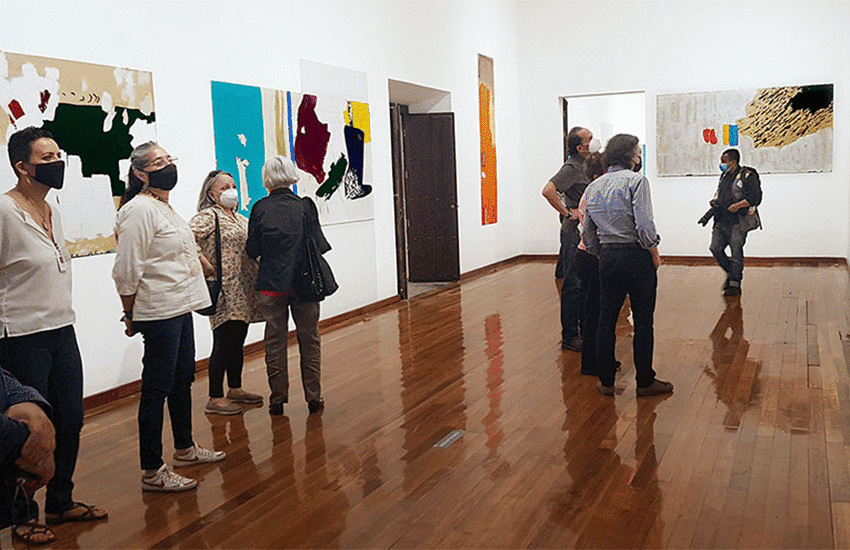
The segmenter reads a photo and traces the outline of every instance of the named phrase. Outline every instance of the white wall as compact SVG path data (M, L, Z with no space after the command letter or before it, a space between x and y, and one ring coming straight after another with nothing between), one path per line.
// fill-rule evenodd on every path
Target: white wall
M301 91L299 60L303 59L367 73L372 126L375 208L375 221L357 225L357 235L372 233L374 243L363 246L343 225L327 232L334 248L329 258L343 287L323 304L323 319L390 297L397 293L387 85L390 78L450 91L455 114L460 236L462 273L516 255L522 252L521 164L517 154L519 132L516 3L495 1L285 1L275 2L223 1L51 2L48 10L34 14L31 1L5 0L5 13L33 14L5 27L0 37L0 50L153 71L158 139L180 161L180 182L171 197L175 207L186 219L192 215L200 181L215 164L210 79L288 90ZM74 259L76 325L86 371L85 396L138 379L140 371L141 338L126 339L119 322L121 307L110 276L113 255ZM499 189L499 224L481 227L480 210L477 56L480 52L495 59L496 125ZM208 357L212 338L206 320L196 316L197 357ZM0 170L0 188L13 185L11 170ZM262 338L261 325L253 326L249 342Z
M764 0L715 1L693 0L657 1L599 1L591 2L568 1L554 2L519 1L520 89L523 138L520 151L526 170L523 210L525 214L524 250L529 253L558 253L557 218L539 192L562 163L562 138L559 96L638 90L646 90L647 136L639 136L647 145L647 175L651 182L662 255L707 255L711 231L696 224L716 186L717 177L665 178L656 177L655 148L655 95L662 93L720 90L818 83L835 83L834 156L832 173L797 175L763 175L764 200L760 210L766 230L749 234L746 253L753 256L815 256L848 257L850 234L848 223L850 164L848 159L850 112L846 107L850 102L850 36L846 31L850 18L850 1Z

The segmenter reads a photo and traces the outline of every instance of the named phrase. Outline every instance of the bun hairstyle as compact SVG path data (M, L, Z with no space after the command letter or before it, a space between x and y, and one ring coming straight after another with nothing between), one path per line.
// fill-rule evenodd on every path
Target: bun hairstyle
M151 151L159 145L153 141L149 141L135 148L130 157L131 166L128 172L127 185L126 190L120 201L119 209L136 196L144 187L145 183L134 174L134 169L141 170L146 167L149 162L149 156Z

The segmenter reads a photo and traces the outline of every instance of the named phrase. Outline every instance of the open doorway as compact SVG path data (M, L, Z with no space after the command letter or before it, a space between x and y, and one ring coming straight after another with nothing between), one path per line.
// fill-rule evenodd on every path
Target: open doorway
M563 124L564 160L567 156L567 135L571 127L579 126L589 129L595 137L600 139L604 147L613 135L624 133L632 134L639 138L645 155L646 147L646 117L645 92L641 91L570 96L561 97ZM648 165L644 157L642 166Z
M447 285L459 279L459 259L454 120L448 92L397 81L389 80L392 155L396 226L398 294L403 299Z

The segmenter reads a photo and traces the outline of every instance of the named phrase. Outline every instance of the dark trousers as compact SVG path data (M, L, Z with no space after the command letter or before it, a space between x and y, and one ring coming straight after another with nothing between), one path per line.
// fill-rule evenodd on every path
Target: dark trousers
M727 274L729 281L737 284L733 286L739 286L743 276L744 262L744 247L746 240L747 232L742 228L742 224L738 223L733 224L715 223L713 227L712 238L710 249L718 264ZM730 249L731 256L727 256L725 250L728 245Z
M580 336L580 324L583 299L580 282L575 263L575 257L580 236L576 228L566 231L562 230L560 234L561 244L559 258L563 271L563 285L561 291L561 299L560 310L562 330L562 343L568 343L574 338Z
M224 376L226 371L229 388L242 388L242 373L244 361L244 344L248 329L248 324L238 320L231 320L220 325L213 330L213 343L211 355L209 361L209 397L214 398L224 397L223 386Z
M162 433L164 418L163 402L167 401L175 449L180 450L193 446L192 431L191 386L195 376L195 348L192 313L164 320L134 322L134 326L144 337L144 348L141 395L138 416L141 469L154 470L162 466Z
M596 257L583 250L578 249L575 256L576 270L581 283L582 294L585 298L584 302L582 324L582 336L583 342L581 366L581 372L585 374L597 374L597 337L599 321L600 301L599 263Z
M615 366L616 324L626 296L629 295L634 322L633 356L636 373L637 386L642 388L651 385L655 379L655 372L652 366L654 339L653 327L657 285L657 273L649 251L635 246L619 248L603 246L600 251L599 261L600 277L600 310L597 352L597 366L601 383L606 386L613 386L615 376Z
M74 504L72 496L74 485L72 480L79 450L80 434L83 423L83 373L82 362L73 325L23 336L0 338L0 364L16 377L20 382L36 389L48 400L52 407L51 421L55 425L56 443L54 455L55 467L54 476L47 485L45 507L46 513L58 513L71 509Z

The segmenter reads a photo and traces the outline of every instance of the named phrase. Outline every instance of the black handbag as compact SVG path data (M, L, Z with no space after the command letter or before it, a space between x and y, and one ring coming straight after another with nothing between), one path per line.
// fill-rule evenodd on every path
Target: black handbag
M222 285L221 243L221 235L218 215L214 211L215 219L215 234L216 256L216 279L213 281L206 281L211 301L211 305L196 311L199 314L205 316L211 316L215 314Z
M303 214L303 236L304 252L301 264L296 272L294 283L295 292L299 299L306 302L319 302L331 295L339 288L329 264L323 257L317 239L319 228L317 222L317 213L314 205L310 199L302 199Z

